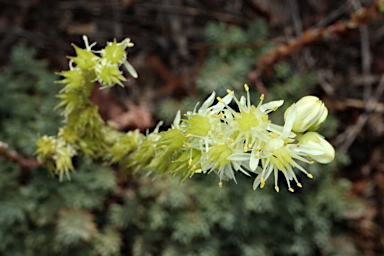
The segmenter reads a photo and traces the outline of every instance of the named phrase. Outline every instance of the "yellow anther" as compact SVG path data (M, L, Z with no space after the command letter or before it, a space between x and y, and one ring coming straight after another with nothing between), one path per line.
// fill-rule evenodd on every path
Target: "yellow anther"
M248 148L251 148L252 146L251 142L249 145L248 143Z
M312 179L313 177L313 175L311 174L307 174L307 177Z
M298 187L302 188L302 184L301 183L297 183L297 185Z
M300 147L300 143L297 143L296 146L299 147Z
M264 94L261 94L260 99L260 100L264 100L264 96L265 98Z
M280 187L276 186L275 187L276 192L279 192L279 188Z
M227 89L227 93L233 95L234 93L234 91Z
M307 157L311 157L311 154L307 154Z
M223 101L221 97L217 97L217 99L221 104Z
M248 151L248 147L246 146L244 146L244 152L247 152Z
M254 155L255 160L256 159L259 158L259 155Z
M184 144L188 147L191 147L191 144L188 142L187 142Z
M314 161L310 161L309 163L310 165L314 164Z
M271 132L269 134L270 137L274 138L278 137L278 134Z
M224 145L226 143L222 142L219 142L218 145Z
M218 131L217 136L222 137L224 134L220 132L219 133Z
M275 106L271 109L274 111L276 111L278 108L279 107Z
M236 145L236 143L231 143L231 147L235 147Z
M285 141L284 144L284 146L287 146L288 144L289 143Z
M191 170L194 170L196 167L194 164L191 168Z
M190 137L192 134L188 133L190 134L185 135L186 138Z
M199 169L195 170L195 173L201 173L202 171L202 169Z
M261 177L260 180L260 188L263 188L265 185L265 181L263 177Z
M257 151L260 151L261 149L262 148L258 147L253 150Z
M223 112L220 112L219 116L220 118L224 118L225 116Z
M287 189L291 192L294 192L294 189L291 188Z
M233 139L228 137L227 140L229 142L234 142L234 140Z
M189 167L192 163L192 159L189 159L188 161L188 165Z
M249 86L246 84L244 84L244 87L245 91L249 91Z
M223 183L220 181L218 184L220 188L222 187Z

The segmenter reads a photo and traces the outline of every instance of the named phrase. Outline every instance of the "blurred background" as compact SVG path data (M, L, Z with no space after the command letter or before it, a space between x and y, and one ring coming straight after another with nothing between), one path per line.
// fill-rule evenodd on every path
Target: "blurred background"
M382 95L384 88L384 18L376 13L375 1L357 0L341 1L321 0L208 0L56 0L0 0L0 141L5 142L22 157L23 162L0 158L0 255L7 255L213 255L383 255L384 187L384 104ZM152 129L161 119L169 126L178 110L192 110L197 101L202 101L214 91L223 96L229 87L241 95L244 82L250 86L254 105L262 92L267 100L284 99L286 107L306 94L319 96L329 109L330 115L321 131L335 147L337 156L333 164L308 166L316 178L309 180L300 175L303 188L293 194L283 189L277 194L270 183L263 189L251 190L253 179L239 176L237 185L228 181L219 189L215 175L195 176L180 185L176 178L168 177L154 180L150 177L123 171L116 166L106 167L80 156L75 159L76 170L71 181L60 182L50 177L45 169L37 167L33 155L35 148L34 143L39 136L56 134L62 120L54 108L58 103L57 94L62 86L53 82L59 78L55 73L68 68L68 57L75 53L70 43L83 47L82 35L88 35L90 42L97 41L96 49L103 47L107 41L129 37L136 45L129 49L128 59L139 73L139 79L128 78L124 87L94 91L92 97L105 121L113 121L121 131ZM368 13L364 18L354 19L363 9ZM281 118L281 112L271 118Z

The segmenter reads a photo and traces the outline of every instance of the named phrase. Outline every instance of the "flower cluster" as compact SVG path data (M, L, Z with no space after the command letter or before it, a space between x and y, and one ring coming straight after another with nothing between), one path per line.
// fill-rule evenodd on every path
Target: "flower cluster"
M311 174L307 172L300 162L311 164L315 161L322 163L328 163L333 160L335 153L334 148L316 131L326 119L328 112L323 102L314 96L306 96L290 106L285 112L284 118L285 124L281 126L272 123L269 119L269 114L277 109L283 104L282 100L263 103L264 95L261 95L260 100L257 106L251 104L249 89L245 84L246 97L237 98L231 89L224 98L217 97L217 103L213 105L215 98L215 92L204 102L200 108L186 114L184 119L180 119L180 112L176 117L172 129L157 134L156 140L152 141L157 150L151 151L155 156L149 165L152 169L179 174L184 178L191 176L195 173L206 173L215 172L219 177L219 186L222 186L222 181L232 179L236 182L235 173L240 172L246 175L257 174L253 186L254 190L258 187L263 188L267 180L273 172L275 183L275 190L279 192L278 179L279 172L283 173L287 182L289 191L294 192L290 182L295 182L298 187L302 187L295 174L295 169L305 173L307 177L312 178ZM233 100L236 105L236 109L231 107ZM145 154L142 150L139 154ZM172 162L166 166L168 161Z
M64 126L60 128L59 133L55 136L45 136L39 139L36 144L37 148L36 153L40 162L46 165L51 172L59 175L61 180L64 172L69 179L69 170L73 170L72 161L72 157L80 152L90 156L95 159L101 159L108 155L107 149L109 146L106 135L109 131L98 111L98 106L93 103L90 99L91 93L98 81L102 88L111 87L116 84L123 86L122 82L126 80L120 67L124 66L131 75L136 78L137 73L127 60L126 48L134 46L128 38L120 42L115 41L107 43L106 47L98 51L92 49L95 43L89 45L87 37L84 35L85 50L73 44L77 56L70 57L69 70L58 73L64 78L57 82L65 85L57 97L61 100L57 107L63 107Z
M263 187L273 172L275 184L275 190L279 191L278 181L279 171L285 176L289 191L293 191L290 182L295 182L298 187L302 187L296 176L296 169L313 178L301 163L311 164L315 161L322 163L328 163L333 160L335 153L333 148L317 131L328 115L328 111L321 100L313 96L306 96L290 106L284 113L284 126L273 124L268 117L270 113L277 110L283 104L282 100L265 103L263 94L257 106L252 105L248 86L244 85L246 96L236 97L233 91L228 90L225 97L216 97L214 92L200 107L196 106L194 110L186 113L184 118L177 114L171 129L160 132L160 123L154 131L145 136L137 131L125 134L117 131L113 131L107 126L99 115L97 106L88 99L97 81L103 88L112 86L116 84L121 85L125 78L120 68L122 64L133 77L137 77L137 73L126 59L126 48L133 45L128 38L118 43L117 41L109 42L105 48L99 51L92 50L93 44L89 45L88 40L84 36L85 50L75 46L76 56L70 58L69 70L59 73L63 78L59 83L66 84L58 96L61 100L59 107L63 107L64 125L56 136L43 136L37 143L37 153L39 161L47 166L52 173L59 174L61 179L65 173L69 178L69 170L73 170L72 157L80 152L95 159L118 164L128 169L147 170L158 175L170 173L185 179L197 173L216 173L219 177L219 187L224 180L232 179L236 182L236 172L250 176L257 174L252 188Z
M122 82L126 80L120 68L121 65L124 65L129 73L135 78L138 76L135 70L127 60L126 48L134 45L128 38L118 43L116 40L107 43L106 47L99 51L91 50L95 43L89 45L87 37L85 35L83 39L86 47L83 49L73 44L77 56L69 57L70 61L70 70L58 73L65 78L59 82L66 84L65 90L78 89L84 87L84 83L90 80L93 82L98 81L102 86L102 88L114 86L116 84L123 86Z

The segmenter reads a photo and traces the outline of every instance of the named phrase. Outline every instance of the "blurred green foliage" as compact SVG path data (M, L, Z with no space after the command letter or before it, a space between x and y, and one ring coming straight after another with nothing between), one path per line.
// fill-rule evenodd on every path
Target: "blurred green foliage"
M6 255L176 255L356 255L356 249L346 234L348 223L346 212L354 209L360 205L348 197L349 181L335 177L338 163L308 166L308 170L316 177L311 180L304 178L301 182L304 186L293 194L287 191L282 183L280 193L276 193L271 183L263 189L251 190L249 184L251 179L239 174L238 183L226 182L222 188L217 187L217 177L210 175L204 177L197 175L181 184L175 178L165 177L154 180L148 176L125 176L83 157L76 157L75 162L76 170L71 181L61 183L57 180L48 178L46 170L42 169L23 170L18 166L0 158L0 254ZM34 51L21 47L15 47L9 65L0 73L0 139L9 143L11 147L26 155L32 155L34 142L38 134L54 134L60 123L52 108L58 103L54 96L59 90L53 83L54 78L43 62L34 58ZM198 81L201 95L208 94L213 90L220 92L228 87L235 88L243 84L245 77L256 57L265 50L264 45L257 47L253 46L229 48L213 47ZM296 100L313 89L314 83L310 76L294 75L289 65L281 64L276 67L276 74L266 84L273 97ZM267 31L264 23L258 20L246 30L223 24L211 24L207 26L207 43L234 44L266 40ZM335 130L336 121L325 123L325 130ZM27 170L28 178L24 177Z

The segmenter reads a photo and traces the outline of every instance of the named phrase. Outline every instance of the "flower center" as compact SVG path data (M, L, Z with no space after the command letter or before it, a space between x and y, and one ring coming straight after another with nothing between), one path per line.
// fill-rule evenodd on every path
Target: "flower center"
M211 125L208 117L203 116L199 115L191 115L193 116L189 116L189 120L186 120L184 121L190 125L186 128L188 128L189 134L191 134L197 136L206 136L210 130L211 129Z
M251 130L254 126L255 127L259 126L259 122L253 110L255 110L256 109L252 106L251 110L248 112L241 112L239 117L236 118L236 120L239 126L239 129L244 132Z

